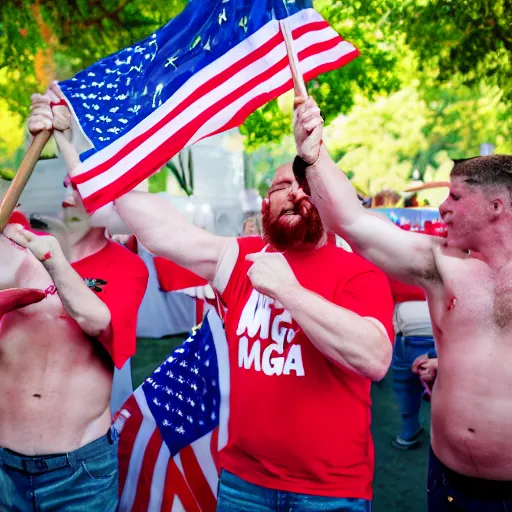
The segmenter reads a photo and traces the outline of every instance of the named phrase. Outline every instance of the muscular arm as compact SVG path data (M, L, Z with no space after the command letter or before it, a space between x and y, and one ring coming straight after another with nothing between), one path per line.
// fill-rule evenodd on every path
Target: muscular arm
M311 97L304 102L297 98L299 105L295 112L294 131L298 155L311 166L306 169L306 176L314 202L326 227L338 234L348 241L358 252L390 274L402 281L412 284L424 283L437 277L437 273L434 256L434 248L441 242L433 237L405 232L387 221L374 215L360 205L355 191L350 182L331 159L325 146L321 143L322 137L323 121L318 108Z
M418 284L438 278L434 257L434 247L442 241L433 237L404 231L385 219L371 213L360 204L355 191L349 180L332 160L324 146L322 146L319 159L315 164L307 169L306 176L310 187L313 200L319 211L323 221L327 227L347 240L364 257L398 279L413 284Z
M332 303L299 285L295 284L285 287L277 293L277 298L288 311L317 349L339 366L375 381L381 380L385 375L390 365L392 354L392 346L385 330L381 323L374 319L364 318L345 308Z
M166 258L206 279L211 282L215 281L215 285L222 294L238 256L238 245L234 238L219 237L193 225L164 197L139 191L132 191L115 201L115 209L110 214L119 216L130 232L134 234L144 247L155 255ZM70 141L70 137L55 130L56 140L71 176L75 175L80 162L76 149ZM114 222L112 218L108 222Z
M127 226L147 249L154 254L166 258L204 278L210 282L215 281L216 287L222 293L238 256L238 245L234 238L216 236L192 224L163 196L157 196L143 192L133 191L115 201L116 209ZM217 275L217 269L224 269L224 276Z

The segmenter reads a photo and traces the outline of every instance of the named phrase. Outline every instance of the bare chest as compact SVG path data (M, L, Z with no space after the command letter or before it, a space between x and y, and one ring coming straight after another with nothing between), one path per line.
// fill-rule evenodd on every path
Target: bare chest
M492 329L503 330L512 327L512 272L508 271L498 272L493 271L479 261L475 263L465 263L457 267L452 268L443 274L443 292L435 302L433 319L442 327L446 328L453 327L464 330L469 329Z

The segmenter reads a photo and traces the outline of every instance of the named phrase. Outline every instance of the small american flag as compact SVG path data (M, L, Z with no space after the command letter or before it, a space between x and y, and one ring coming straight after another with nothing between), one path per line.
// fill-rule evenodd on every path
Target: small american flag
M120 434L119 459L120 512L179 512L215 512L216 500L219 472L218 453L226 445L228 434L227 430L229 411L229 360L227 343L222 323L214 311L209 311L200 329L194 332L130 397L120 411L120 417L126 418Z
M82 164L73 180L78 187L86 209L91 212L129 191L160 168L183 148L211 135L239 126L254 110L294 87L284 37L278 20L284 20L292 35L301 73L306 81L320 74L345 65L358 55L358 50L340 37L312 7L312 0L190 0L182 13L144 40L100 61L59 85L91 149L81 154Z

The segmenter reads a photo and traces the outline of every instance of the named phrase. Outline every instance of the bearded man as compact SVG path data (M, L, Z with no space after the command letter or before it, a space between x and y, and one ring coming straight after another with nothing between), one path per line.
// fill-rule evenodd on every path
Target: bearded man
M221 452L222 471L217 510L276 511L364 511L369 510L372 496L373 447L370 429L370 388L372 380L380 380L386 373L391 362L392 346L390 340L393 304L387 280L379 270L361 258L338 247L324 230L317 210L309 199L303 185L296 181L291 164L278 169L262 208L263 237L228 238L216 236L189 223L164 197L133 191L115 201L115 208L127 226L147 249L156 255L166 258L208 280L219 293L227 309L225 324L229 347L231 388L228 444ZM72 178L79 173L80 165L70 171ZM68 161L78 161L75 155L68 153Z
M70 181L66 179L63 204L66 233L62 246L54 236L40 236L20 224L8 224L0 238L0 381L0 510L14 512L49 510L57 512L95 511L114 512L118 503L117 434L111 426L110 400L114 366L120 367L135 352L137 312L147 284L148 272L143 262L123 247L106 239L104 225L98 215L88 216ZM64 128L70 122L67 116L52 112L50 91L43 95L34 95L29 128L34 135L42 129ZM55 134L58 144L66 144L66 135L56 130Z

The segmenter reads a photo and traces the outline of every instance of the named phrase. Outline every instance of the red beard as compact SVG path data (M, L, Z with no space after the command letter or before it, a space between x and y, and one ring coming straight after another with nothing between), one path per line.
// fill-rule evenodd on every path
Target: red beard
M278 250L283 252L287 250L309 250L315 248L321 240L325 232L322 223L318 210L307 197L303 197L294 205L294 212L300 216L292 219L282 212L277 219L271 219L270 216L269 208L264 209L262 216L262 223L264 234L264 240Z

